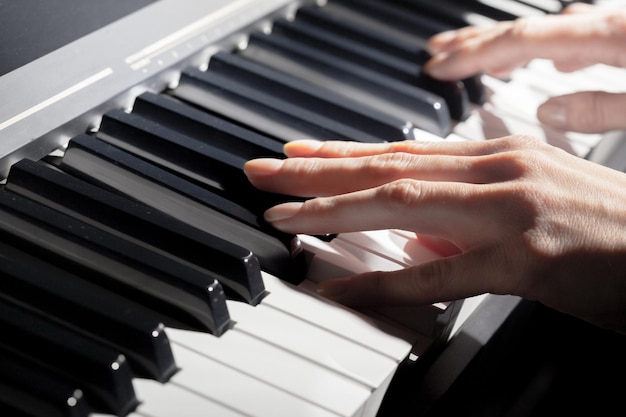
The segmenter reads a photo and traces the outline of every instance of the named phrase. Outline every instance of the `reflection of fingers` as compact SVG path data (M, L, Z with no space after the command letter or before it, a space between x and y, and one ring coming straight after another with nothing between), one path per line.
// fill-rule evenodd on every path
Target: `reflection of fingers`
M597 133L626 128L626 121L623 116L623 110L626 106L626 93L590 92L579 92L572 94L551 98L538 108L537 116L541 122L565 130L569 130L587 133Z
M497 245L467 252L461 255L443 259L397 271L387 272L374 272L340 279L323 281L317 289L321 295L352 307L395 305L412 305L455 300L487 292L506 294L515 285L513 281L506 281L511 276L505 268L509 267L500 255Z

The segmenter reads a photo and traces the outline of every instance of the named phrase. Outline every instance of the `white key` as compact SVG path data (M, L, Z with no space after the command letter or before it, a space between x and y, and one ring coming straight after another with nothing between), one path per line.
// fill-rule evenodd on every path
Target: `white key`
M479 0L479 2L495 8L512 14L519 17L526 16L540 16L545 15L545 13L537 9L528 6L513 0Z
M163 384L150 380L136 379L134 383L138 398L142 401L135 413L132 414L128 417L205 417L209 416L232 417L248 417L245 415L224 405L173 384Z
M402 267L416 265L434 260L441 257L431 250L420 244L416 236L403 233L398 233L392 230L379 230L351 233L343 233L339 235L336 240L347 242L357 247L398 264Z
M406 358L411 350L411 346L421 341L422 337L414 332L388 325L321 297L311 290L317 285L307 279L297 287L264 273L263 277L266 288L271 294L262 303L314 324L331 332L342 336L378 352L398 362Z
M505 82L486 75L483 79L484 84L492 90L488 102L481 107L475 109L469 118L455 126L455 133L471 140L483 140L517 134L524 134L536 137L576 155L584 157L599 140L601 135L590 135L573 132L566 132L540 124L536 116L537 107L543 102L546 97L538 92L530 90L525 84L517 83L515 79L509 82Z
M262 417L268 416L277 417L307 416L314 417L334 417L334 414L310 402L297 397L224 364L214 361L187 348L174 343L172 347L178 366L182 369L172 378L170 383L193 392L197 395L210 399L247 416Z
M321 240L312 236L303 235L298 238L302 248L311 258L307 273L308 279L318 282L320 282L326 279L333 278L371 271L371 267L363 259L344 248Z
M365 386L307 360L306 358L296 355L237 330L236 326L218 338L197 332L171 329L167 332L172 342L188 348L202 355L222 363L295 396L309 401L327 410L342 416L360 416L372 392ZM241 391L243 401L246 393Z
M415 235L388 230L343 233L329 243L323 242L318 244L316 255L312 262L315 274L308 273L309 279L317 282L351 274L378 270L387 271L396 270L440 258L436 253L419 244ZM395 324L431 339L437 337L443 321L454 317L443 315L452 303L446 302L420 306L382 307L364 310L367 315L387 321L391 320ZM341 257L324 257L321 245L326 245L332 253L341 253L344 258L349 257L360 261L358 270L346 271L340 268L348 266L342 264ZM323 267L319 265L322 261L325 265Z
M236 329L280 347L332 371L345 376L366 386L371 389L377 388L396 370L397 362L375 351L341 336L327 331L313 324L299 319L262 303L256 307L240 302L229 302L228 307L231 315L236 321Z

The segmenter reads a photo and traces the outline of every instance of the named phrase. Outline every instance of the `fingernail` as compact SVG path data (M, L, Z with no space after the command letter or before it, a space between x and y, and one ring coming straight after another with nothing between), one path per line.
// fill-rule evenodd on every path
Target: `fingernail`
M282 221L292 218L302 207L303 203L299 202L293 202L289 203L286 203L275 206L267 210L264 214L265 220L271 223Z
M566 129L568 125L565 105L562 100L556 98L550 99L539 106L537 112L537 116L540 121L548 125L562 129Z
M429 52L434 55L442 51L447 47L450 42L454 40L457 35L457 31L445 31L447 32L442 32L432 37L427 43L427 48Z
M325 281L319 284L315 291L319 294L318 295L328 298L335 298L340 296L344 294L348 290L349 286L347 279L332 279L334 280Z
M447 53L443 53L435 55L431 59L426 62L423 67L423 72L435 78L441 78L446 75L443 71L442 67L443 67L442 63L444 62L447 57Z
M270 158L260 158L251 160L245 163L244 168L244 173L248 176L261 176L270 175L275 173L281 168L283 164L283 160Z
M298 140L290 142L284 145L283 149L286 155L291 156L307 156L315 153L322 146L323 142L316 140L307 139L303 140Z

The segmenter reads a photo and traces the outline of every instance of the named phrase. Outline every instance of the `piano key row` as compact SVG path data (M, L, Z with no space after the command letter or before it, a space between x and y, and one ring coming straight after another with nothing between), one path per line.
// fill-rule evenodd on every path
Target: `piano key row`
M210 209L205 206L200 211L212 211L211 226L203 232L192 232L198 236L192 244L200 248L204 246L228 255L222 264L222 258L212 260L222 267L203 265L199 256L189 259L175 250L174 246L155 250L155 241L147 242L150 250L162 255L165 253L165 265L173 259L191 271L190 276L199 271L206 276L217 274L224 285L238 299L259 305L255 308L230 298L225 301L235 321L233 328L220 337L187 330L167 329L172 349L182 370L173 376L168 373L171 372L171 361L157 379L168 379L191 403L201 403L207 410L214 409L221 415L232 412L234 415L267 415L267 411L253 401L244 404L232 390L221 384L219 374L228 380L241 382L241 386L252 387L250 391L287 405L277 410L289 410L290 415L310 409L312 415L373 415L397 362L405 358L412 344L428 343L428 339L400 327L388 327L373 319L358 315L318 299L312 293L293 287L263 272L263 280L260 282L258 275L263 268L285 279L294 276L293 269L283 270L282 262L291 256L291 248L285 247L286 236L276 236L249 216L259 214L258 200L249 201L242 211L241 206L220 206L220 203L229 204L218 198L228 196L230 202L247 203L229 192L234 187L226 182L233 180L242 186L240 169L242 161L257 156L280 155L280 143L310 132L318 133L307 137L381 140L377 135L368 135L369 129L359 132L363 115L371 116L367 119L371 128L392 126L388 138L406 139L406 128L413 129L413 125L438 134L445 134L452 124L447 118L446 109L449 102L453 109L451 113L462 119L467 111L464 96L470 93L462 89L459 97L453 88L442 93L448 100L438 100L433 92L426 93L416 87L428 87L420 82L410 86L404 84L415 79L390 77L392 70L369 71L371 69L352 64L351 67L337 66L331 69L323 65L329 51L315 48L314 53L301 58L292 49L271 49L261 39L270 39L270 35L255 34L251 38L250 47L234 54L220 53L209 63L209 71L206 73L191 70L183 75L180 86L171 92L175 96L212 110L232 120L218 119L217 126L228 125L227 136L220 146L228 148L228 142L233 137L251 145L239 145L236 150L218 147L218 154L226 156L220 162L228 168L218 173L193 172L195 167L204 167L203 159L190 166L182 163L189 156L187 141L197 141L202 136L205 120L196 120L213 117L205 112L185 106L184 117L173 112L157 113L154 109L142 111L142 105L151 101L162 101L178 107L181 103L170 98L148 94L139 99L131 115L113 112L105 117L102 128L97 134L98 140L86 136L73 140L59 167L75 172L135 199L139 190L157 178L172 174L185 179L185 188L201 184L204 191L208 189L212 192ZM147 171L158 174L148 181L146 171L139 174L137 184L121 190L121 185L128 181L128 176L122 175L112 183L105 182L110 178L94 178L92 163L99 167L103 160L101 155L93 159L85 157L86 149L98 141L111 142L131 152L140 150L140 157L151 162ZM320 95L317 90L306 86L315 85L315 80L324 80L329 74L337 75L351 71L352 77L344 79L346 92L349 88L362 90L367 81L377 80L369 94L371 98L384 88L406 85L406 91L395 89L392 97L401 97L400 102L393 99L386 99L390 102L403 103L403 114L410 115L412 104L424 109L420 116L406 117L402 125L390 115L398 114L388 102L381 112L380 101L371 106L350 106L345 98L328 93ZM170 151L155 155L146 149L148 142L128 146L127 139L136 136L133 134L125 135L114 129L112 134L109 128L113 122L141 129L128 118L137 114L151 139L157 138L160 140L174 131L174 135L185 135L184 158L176 162L167 162ZM147 394L152 400L139 406L138 414L148 416L181 414L181 409L169 410L167 404L175 405L167 400L167 395L155 396L163 401L154 400L154 395L148 393L163 391L164 387L155 382L136 378L134 384L140 397ZM280 51L280 57L291 62L296 69L316 63L314 76L304 77L306 84L297 78L295 73L274 73L265 68L257 72L251 70L258 67L246 64L251 60L267 66L274 56L269 52ZM133 235L134 226L125 231L124 239L146 241L151 234L164 232L180 240L180 236L187 234L174 232L180 228L202 230L195 219L175 219L177 223L170 227L149 230L139 237ZM227 94L212 92L211 100L196 98L210 90L203 81L200 88L193 78L204 78L209 73L219 81L226 81L211 88L219 87L222 92L229 83L239 87ZM234 253L220 247L236 240L245 247L251 244L250 240L258 239L254 251L258 253L262 265L250 268L246 262L252 262L248 252L234 250ZM177 216L180 205L172 209L158 205L165 194L161 194L169 185L162 186L163 189L151 190L143 201L148 206L139 205L145 214L146 206L156 207ZM41 190L29 191L28 187L9 177L7 199L17 199L11 193L24 193L31 196L43 194ZM277 22L277 29L281 24L287 29L315 23L320 11L304 8L305 23ZM119 226L106 223L114 220L92 219L84 225L77 226L81 230L90 230L89 227L119 230ZM223 327L215 324L215 313L207 316L211 318L204 326L218 335L230 322L226 319L218 320ZM365 42L364 56L372 56L373 40L352 37L345 38L352 49L356 42ZM348 236L338 238L335 246L343 245L361 257L369 251L358 251L359 242L355 246ZM86 212L102 212L90 209L81 211L77 207L63 207L63 213L86 220ZM7 205L8 220L40 225L39 221L25 220L22 214L14 215L14 205ZM258 314L273 317L268 323L281 323L281 327L257 326L252 317ZM268 93L281 89L277 97L296 107L296 104L307 107L294 112L290 105L275 105L276 97ZM253 75L264 81L245 86L245 89L237 81L244 81ZM203 408L185 407L183 415L199 414ZM325 105L335 105L342 120L326 110ZM333 1L334 13L350 1ZM392 257L396 268L403 265L402 254ZM14 255L4 255L11 260L18 249L6 246L3 253L10 254L12 250ZM363 373L361 364L365 357L373 366ZM129 400L127 406L118 409L118 414L124 414L128 408L132 408L134 399ZM168 319L161 315L151 316L152 328L159 328L158 321L154 317ZM146 306L135 306L131 310L140 317ZM103 232L84 233L82 239L92 239ZM145 162L135 158L129 166L134 169ZM210 383L196 383L205 379L208 374L217 376ZM242 127L229 122L246 124L253 129L242 133ZM132 249L133 256L147 246L143 243ZM223 222L222 235L214 230L214 224ZM190 358L201 355L212 360L197 362ZM238 240L238 237L244 228L250 239ZM29 248L36 244L35 239L25 242L23 248ZM336 396L331 393L339 387L346 396ZM286 128L276 127L275 120L285 121ZM349 353L360 351L363 354L356 357L356 364ZM60 202L50 202L46 196L46 204L59 208ZM193 204L185 201L183 211L189 211ZM129 362L133 362L132 350L126 349ZM228 159L235 153L237 161L229 165ZM60 248L73 242L58 240ZM334 356L329 360L324 357L324 352L330 352ZM271 39L277 39L282 31L276 30ZM69 280L67 271L56 274ZM114 164L127 159L127 155L120 159L112 159ZM293 370L296 369L302 374L295 380ZM272 266L271 262L276 255L281 260ZM342 33L331 33L331 38L338 39ZM313 33L322 32L327 28L316 27ZM304 44L305 47L317 48L319 44ZM86 259L96 256L94 252L86 253ZM172 154L183 152L171 146ZM108 245L108 251L114 251L115 243ZM187 127L197 123L194 131L187 130ZM13 233L9 223L5 222L9 234ZM81 307L84 311L96 311L87 309L89 302ZM370 2L372 7L381 6L380 2ZM186 117L186 122L181 124L177 118ZM11 238L24 242L22 235ZM235 222L226 219L233 219L234 215L241 215ZM55 256L50 256L46 261L55 262ZM187 327L174 320L176 327ZM275 372L289 367L290 372ZM124 199L126 205L138 204ZM20 253L22 259L27 259L25 251ZM177 132L174 126L186 126ZM414 68L411 77L420 73ZM109 236L111 243L120 241ZM427 260L430 254L419 254ZM314 339L319 345L308 345ZM125 213L130 209L115 209ZM75 269L76 275L85 269ZM123 303L133 303L125 297ZM381 325L385 329L381 331L375 329ZM14 347L9 355L17 354ZM359 17L361 24L366 13ZM158 220L152 223L151 227L161 222ZM359 320L369 324L358 325ZM357 80L357 84L345 80ZM198 199L194 194L190 201ZM441 93L437 84L435 91ZM234 268L239 272L230 274ZM311 340L310 333L317 336ZM220 104L214 107L213 100ZM211 146L205 143L198 147ZM75 389L66 392L77 393ZM351 126L345 127L346 120ZM311 119L319 121L311 124ZM81 268L89 268L82 263ZM219 292L219 287L211 287ZM71 400L84 405L84 402ZM64 224L79 225L71 222ZM291 335L285 329L291 329ZM167 135L163 131L170 130Z

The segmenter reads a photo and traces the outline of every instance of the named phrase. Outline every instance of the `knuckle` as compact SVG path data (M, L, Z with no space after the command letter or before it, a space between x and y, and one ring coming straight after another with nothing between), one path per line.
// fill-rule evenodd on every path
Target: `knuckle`
M532 19L526 18L519 18L511 22L511 24L507 26L506 31L504 34L507 37L511 39L523 39L527 36L528 31L532 29Z
M496 139L491 140L495 144L494 149L494 153L499 152L542 148L543 142L533 136L520 134L522 135L515 135L503 137Z
M296 177L306 177L319 171L321 171L322 167L320 163L321 162L314 158L307 158L303 159L299 158L288 158L283 161L282 171L289 173L289 175Z
M336 202L334 198L330 197L319 197L307 200L303 203L302 212L310 215L315 217L319 217L333 211L336 206Z
M409 179L401 179L384 185L378 188L376 198L386 203L391 211L414 206L422 199L424 198L424 184L418 181Z
M415 269L415 274L411 282L413 287L412 289L416 294L420 294L434 300L447 301L441 299L441 294L446 293L447 283L453 271L449 262L442 260L421 265L420 268Z
M615 36L622 38L626 37L626 9L619 9L607 15L607 26Z
M367 159L366 169L377 173L381 172L386 173L400 173L405 171L413 162L413 155L405 152L395 152L391 153L386 153Z

